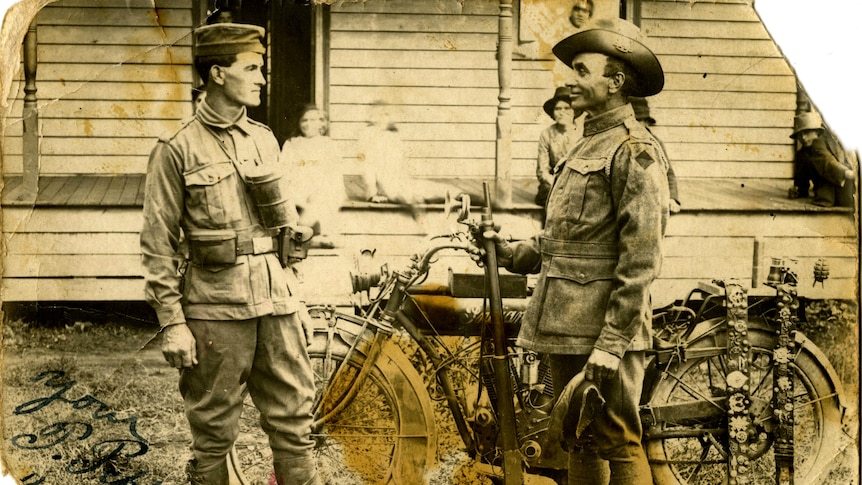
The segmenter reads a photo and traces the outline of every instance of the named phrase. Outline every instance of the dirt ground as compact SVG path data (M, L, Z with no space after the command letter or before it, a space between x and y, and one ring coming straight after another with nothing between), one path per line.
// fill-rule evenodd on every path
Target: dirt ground
M8 470L25 483L102 483L177 484L185 481L183 468L188 457L189 434L177 388L177 372L164 362L154 338L157 328L143 323L88 322L79 315L71 322L61 317L53 325L8 321L3 327L3 376L4 456Z
M190 438L177 386L177 372L165 363L160 352L156 324L138 318L134 308L109 312L54 308L36 318L7 315L2 328L2 376L3 456L5 467L24 484L155 484L172 485L186 483L184 467L190 456L189 446ZM429 485L488 485L493 483L475 469L472 462L463 450L453 424L438 402L439 466L427 474ZM858 483L857 458L851 447L838 461L827 483L844 485ZM857 396L856 365L851 365L846 356L840 363L848 396ZM833 336L827 345L824 350L834 350L841 337ZM527 483L534 485L550 482L532 476Z
M2 376L3 456L5 469L26 485L81 484L148 484L176 485L187 483L184 468L191 455L189 444L191 439L178 390L178 374L162 358L156 323L135 319L138 308L111 311L56 308L40 309L37 315L29 311L5 316L2 332ZM490 485L491 481L473 469L450 420L449 424L441 422L440 442L441 458L439 466L428 472L429 485Z

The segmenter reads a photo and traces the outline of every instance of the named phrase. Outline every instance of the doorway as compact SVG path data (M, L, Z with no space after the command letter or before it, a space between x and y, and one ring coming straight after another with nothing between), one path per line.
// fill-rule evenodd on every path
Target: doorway
M270 12L270 84L267 122L281 143L293 135L298 122L296 115L302 106L311 103L326 111L326 79L328 71L327 45L329 26L329 5L319 3L284 0L272 0Z
M329 5L309 0L193 0L198 19L197 26L206 23L208 14L215 12L227 12L229 21L262 26L267 29L267 42L268 52L265 58L268 86L259 106L248 110L251 118L266 124L272 129L280 144L293 135L293 131L297 124L296 114L304 104L315 103L322 109L326 109L327 99L328 55Z

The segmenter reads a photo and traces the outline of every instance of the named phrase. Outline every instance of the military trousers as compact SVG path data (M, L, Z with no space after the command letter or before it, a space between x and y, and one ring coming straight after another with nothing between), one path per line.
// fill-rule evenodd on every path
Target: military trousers
M261 416L260 425L267 434L275 462L289 461L297 467L313 470L312 443L310 439L314 393L314 381L304 333L297 314L272 315L241 321L188 320L188 325L196 340L198 365L182 370L179 385L192 435L192 448L200 471L221 466L239 434L239 420L246 388Z
M573 454L582 454L569 462L589 463L585 456L593 456L610 464L610 483L628 483L633 484L652 483L646 454L641 444L642 426L639 415L639 404L645 372L645 351L625 352L621 360L619 370L614 377L601 381L599 388L602 396L606 401L605 412L599 414L589 428L589 432L592 436L582 450L575 450ZM552 383L557 397L573 377L584 368L589 355L567 355L553 354L551 358ZM596 462L593 466L605 466L601 462Z

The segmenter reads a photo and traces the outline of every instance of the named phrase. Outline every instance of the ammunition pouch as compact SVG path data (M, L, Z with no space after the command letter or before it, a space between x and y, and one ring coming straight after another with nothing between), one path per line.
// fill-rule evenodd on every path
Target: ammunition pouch
M312 228L305 226L289 225L280 232L279 237L279 258L283 267L287 266L289 262L296 260L301 260L307 258L308 249L310 245L310 241L314 234Z
M237 236L235 231L231 230L205 230L203 231L196 231L188 235L190 260L196 265L228 265L236 263L236 246Z
M268 236L239 239L235 231L231 230L198 230L189 235L189 247L190 259L193 264L202 266L211 265L231 265L236 263L237 257L242 255L271 253L279 250L279 239Z

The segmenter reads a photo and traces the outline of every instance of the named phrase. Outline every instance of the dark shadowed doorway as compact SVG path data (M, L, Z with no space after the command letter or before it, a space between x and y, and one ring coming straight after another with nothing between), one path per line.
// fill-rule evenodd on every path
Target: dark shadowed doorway
M268 51L265 59L268 81L267 95L262 98L260 106L248 110L252 118L265 123L271 127L281 144L292 135L297 123L296 114L303 105L313 103L326 110L327 65L327 45L329 25L329 5L303 0L197 0L195 8L199 16L199 24L216 20L215 16L222 16L221 20L259 25L267 29L267 43Z

